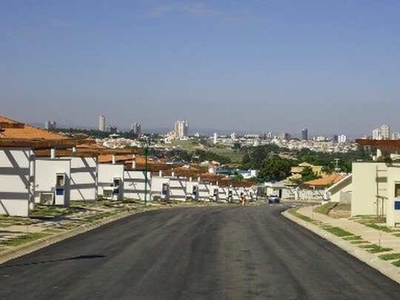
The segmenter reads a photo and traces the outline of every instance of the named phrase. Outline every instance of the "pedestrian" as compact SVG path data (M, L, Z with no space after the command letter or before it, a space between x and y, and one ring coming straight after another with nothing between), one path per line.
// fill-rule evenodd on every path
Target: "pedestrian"
M241 192L240 196L241 198L241 206L245 206L246 204L246 202L247 200L245 195L244 192Z

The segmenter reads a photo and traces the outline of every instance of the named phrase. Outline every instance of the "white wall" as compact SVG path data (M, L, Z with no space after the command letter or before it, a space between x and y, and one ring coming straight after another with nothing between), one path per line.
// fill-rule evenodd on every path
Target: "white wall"
M209 184L208 184L201 182L199 184L199 200L209 200L210 194L210 188Z
M228 194L229 188L227 187L223 187L219 186L218 189L219 190L218 201L229 201L228 198Z
M83 158L77 157L71 157L71 169L70 192L70 201L90 201L97 200L97 159L90 157Z
M212 201L219 201L219 189L217 185L214 185L210 184L209 187L210 195L210 199L212 199ZM214 192L216 192L216 195L214 195Z
M167 177L152 176L151 191L151 198L153 199L155 196L162 197L163 200L169 201L169 194L163 196L162 194L162 190L163 184L168 184L169 186L170 179Z
M344 199L351 199L352 187L352 177L347 178L347 177L333 186L327 191L328 195L329 201L334 202L340 202Z
M53 193L55 196L56 186L56 174L65 174L66 178L63 201L55 201L55 204L69 206L70 195L69 191L70 171L71 163L70 159L60 159L40 158L35 159L35 202L38 203L40 202L40 193Z
M186 194L187 186L187 180L183 178L172 177L171 179L170 177L170 195L171 199L182 201L186 201L186 197L187 193Z
M124 165L120 164L98 164L98 195L104 196L104 191L112 189L113 183L114 178L121 178L120 192L116 200L123 200L124 194Z
M388 175L388 191L387 208L386 221L386 225L390 227L394 227L396 225L400 225L400 210L395 210L395 201L400 201L400 197L395 198L395 185L400 183L400 165L396 164L388 167L387 177Z
M240 193L242 192L242 188L237 187L233 187L231 188L232 194L232 202L240 202L241 200Z
M34 199L33 193L34 191L34 165L33 152L28 149L8 149L2 148L0 151L0 214L6 214L12 216L29 216L29 203L33 203Z
M151 189L152 177L151 172L147 172L147 187L145 182L146 172L144 171L135 171L131 170L124 172L124 197L132 199L144 200L145 196L145 189L147 188L147 193L146 200L149 201L151 200Z
M352 166L352 171L353 175L352 182L352 197L351 214L352 216L361 215L376 215L377 211L377 192L380 196L387 197L387 165L383 163L355 162ZM385 206L382 213L381 205L378 206L379 214L386 214ZM378 173L378 183L377 185L377 175ZM383 200L379 200L380 204Z

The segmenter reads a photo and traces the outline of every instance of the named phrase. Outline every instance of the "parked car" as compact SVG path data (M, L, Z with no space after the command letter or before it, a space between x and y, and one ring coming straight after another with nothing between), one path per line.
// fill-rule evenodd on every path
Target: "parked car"
M268 198L268 203L280 203L280 197L276 195L270 195Z

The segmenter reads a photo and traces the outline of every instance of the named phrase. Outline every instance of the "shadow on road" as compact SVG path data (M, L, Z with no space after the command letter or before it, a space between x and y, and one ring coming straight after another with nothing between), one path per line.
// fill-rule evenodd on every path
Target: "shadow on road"
M35 265L51 263L59 262L72 261L82 260L95 259L100 259L108 257L104 255L79 255L81 256L76 256L72 257L49 260L48 260L33 262L23 263L19 264L7 265L0 266L0 269L10 268L14 267L25 266Z

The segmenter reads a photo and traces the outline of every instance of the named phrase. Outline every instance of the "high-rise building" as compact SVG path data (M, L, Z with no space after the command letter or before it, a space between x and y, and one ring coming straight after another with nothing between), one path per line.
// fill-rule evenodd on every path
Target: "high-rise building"
M101 131L105 132L106 130L106 119L104 115L100 115L99 118L99 125L98 130Z
M390 139L390 127L387 125L381 125L380 129L382 138L383 139L385 140Z
M399 140L400 138L400 132L393 132L391 135L391 139L394 140Z
M185 120L181 121L179 120L175 122L174 130L176 138L184 138L188 136L189 126L189 125L188 121Z
M347 136L343 134L342 134L338 136L338 142L341 143L346 143L347 139Z
M232 134L231 132L231 139L234 141L238 140L237 139L237 135L234 131Z
M380 140L382 139L380 130L381 129L377 128L373 130L372 133L372 139L375 140Z
M213 143L216 144L217 144L218 138L218 136L216 132L215 132L213 136Z
M280 139L283 140L289 140L291 139L291 135L288 133L284 132L280 134Z
M387 125L381 125L380 127L373 130L372 133L372 139L377 140L387 140L391 138L391 136L390 127Z
M335 143L338 143L338 135L333 135L332 141Z
M138 123L133 123L131 126L131 130L134 135L140 137L142 133L141 130L141 125Z
M308 140L308 130L309 129L306 128L302 129L302 140Z
M54 121L46 121L45 124L45 129L49 130L53 130L56 129L56 122Z

